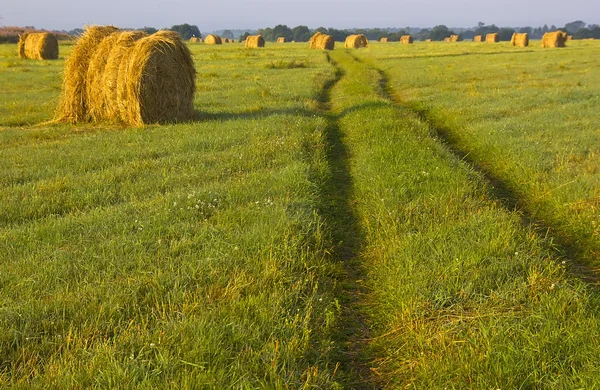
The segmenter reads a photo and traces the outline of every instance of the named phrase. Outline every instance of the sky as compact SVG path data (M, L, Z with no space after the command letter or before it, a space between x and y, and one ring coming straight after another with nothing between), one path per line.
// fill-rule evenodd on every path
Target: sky
M39 29L58 30L70 30L91 24L106 25L110 24L123 28L137 28L146 27L165 28L184 23L198 26L202 33L225 29L256 29L284 24L291 28L303 24L311 28L332 27L337 29L387 27L431 27L442 24L451 27L474 27L479 22L505 27L513 27L553 25L560 27L569 22L581 20L589 24L600 24L600 0L503 0L497 1L473 0L385 0L369 1L347 0L250 0L201 1L195 0L107 0L90 2L85 0L2 0L0 7L0 26L34 26Z

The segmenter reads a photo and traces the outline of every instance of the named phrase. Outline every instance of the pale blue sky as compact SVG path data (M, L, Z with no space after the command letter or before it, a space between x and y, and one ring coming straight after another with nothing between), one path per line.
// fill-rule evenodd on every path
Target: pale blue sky
M492 1L470 0L378 0L374 1L312 0L301 1L287 0L229 0L224 1L172 0L106 0L93 2L73 0L2 0L0 7L0 26L23 26L28 25L48 29L69 30L89 24L112 24L119 27L137 28L146 26L161 28L184 23L197 25L202 33L220 29L251 29L285 24L291 27L306 25L312 29L320 26L337 28L368 27L431 27L442 23L450 27L473 27L480 21L501 26L539 26L544 24L560 26L572 21L581 20L590 23L600 24L600 0L571 0L567 1L519 0Z

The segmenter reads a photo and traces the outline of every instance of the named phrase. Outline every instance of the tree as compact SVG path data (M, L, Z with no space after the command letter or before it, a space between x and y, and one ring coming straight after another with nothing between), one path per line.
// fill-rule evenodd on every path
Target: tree
M246 32L242 35L240 35L239 42L244 42L249 35L250 37L250 33L248 32Z
M143 31L150 35L156 33L158 30L156 28L150 27L146 27L146 26L138 30Z
M511 28L503 27L498 30L498 37L500 41L511 41L512 36L515 32L515 30Z
M224 30L222 33L222 37L225 38L230 39L234 39L234 35L232 31L230 30Z
M433 41L443 41L446 37L450 37L450 35L454 35L454 32L448 29L447 26L443 25L440 25L433 27L429 35L430 39Z
M201 34L199 28L195 25L190 25L186 23L186 24L179 25L175 25L170 28L171 31L175 31L176 32L180 35L182 39L187 40L189 40L192 36L201 37Z
M293 31L286 25L280 25L282 24L275 26L272 31L272 35L270 40L275 41L280 37L284 37L287 42L293 40Z
M310 29L306 26L301 25L293 28L292 31L293 36L293 40L297 42L307 42L310 38L312 35Z
M573 34L577 32L586 26L586 23L580 20L579 20L577 21L576 21L565 24L564 28L566 29L569 34Z

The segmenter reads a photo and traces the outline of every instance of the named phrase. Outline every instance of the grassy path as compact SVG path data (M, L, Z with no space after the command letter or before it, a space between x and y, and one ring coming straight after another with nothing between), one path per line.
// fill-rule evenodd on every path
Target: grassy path
M568 273L549 240L524 223L520 215L507 209L486 177L452 152L429 124L413 111L393 101L394 91L376 63L358 61L353 52L337 51L331 55L347 75L333 87L331 105L341 137L347 148L353 187L351 204L359 223L363 239L356 261L365 271L366 296L362 297L361 309L369 330L363 353L371 358L367 365L373 374L372 383L380 387L459 388L588 387L598 380L594 369L600 331L598 313L599 301L598 292ZM361 52L360 58L368 57L368 52Z

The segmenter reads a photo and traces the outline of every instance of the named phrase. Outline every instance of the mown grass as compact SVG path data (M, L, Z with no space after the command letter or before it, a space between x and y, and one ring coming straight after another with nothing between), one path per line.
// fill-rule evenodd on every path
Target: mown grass
M600 326L598 311L600 301L597 291L566 271L564 262L569 260L556 256L550 239L540 236L522 221L520 215L504 208L487 180L443 145L427 123L411 110L393 102L387 81L372 63L367 65L355 58L369 58L376 50L335 51L332 56L347 73L332 90L332 103L342 137L348 149L350 172L353 179L352 203L364 237L358 259L367 273L363 281L369 292L359 304L371 330L367 337L356 336L356 340L364 345L362 356L373 371L371 383L391 388L593 388L599 379L595 363L600 358L599 345Z
M529 215L548 229L569 255L594 268L599 267L600 237L598 214L600 183L598 174L600 150L598 127L600 115L596 109L600 92L599 65L595 59L600 53L600 45L594 41L571 41L566 48L556 50L542 49L535 40L528 49L511 48L503 44L496 45L465 43L462 47L495 47L496 54L476 53L470 55L439 45L433 55L448 54L444 57L399 58L396 51L380 45L369 55L378 61L389 76L400 98L434 124L461 152L504 184L511 199Z
M332 285L339 268L327 255L331 240L318 213L320 173L326 166L322 136L326 121L308 113L331 71L322 53L304 51L300 57L311 65L301 69L269 70L263 66L273 59L268 51L221 50L193 47L198 71L197 121L186 124L155 126L137 129L100 124L76 126L38 124L52 118L54 103L59 97L61 59L44 68L42 63L13 59L12 45L3 46L0 61L38 69L22 77L18 71L0 73L2 89L14 92L16 105L32 105L26 112L15 109L7 99L0 103L4 117L0 131L0 348L0 387L35 388L177 388L336 387L336 361L331 359L332 331L340 316ZM298 59L295 51L277 54L285 61Z
M273 45L251 51L239 45L191 45L197 68L196 120L190 123L132 128L105 124L49 125L60 91L61 68L70 48L61 46L61 59L47 64L16 59L16 45L0 45L0 88L13 94L0 103L0 387L29 388L552 388L593 388L598 381L600 327L598 291L568 271L576 259L556 253L554 230L544 236L502 200L490 177L513 188L483 152L469 146L467 162L437 136L460 133L442 92L462 97L482 85L479 97L496 90L482 113L469 106L465 134L473 134L476 116L495 116L490 125L511 115L512 99L501 78L515 72L489 65L507 56L513 68L533 69L560 52L468 43L375 44L360 50L337 49L327 54L299 44ZM538 76L539 92L563 77L563 83L579 74L583 85L596 85L592 76L569 63L551 69L551 76ZM591 118L592 108L578 105L577 94L562 98L580 108L578 118ZM596 47L586 42L573 44L572 55L593 53ZM537 218L525 193L513 192L529 214ZM541 114L532 118L547 127L563 121L562 115L543 122ZM516 154L505 154L506 165L525 166ZM478 133L478 140L504 138L490 131ZM547 149L532 145L528 153L546 156ZM463 72L480 78L466 85ZM466 68L487 65L488 73ZM550 102L541 111L552 114ZM582 148L591 138L580 138Z

